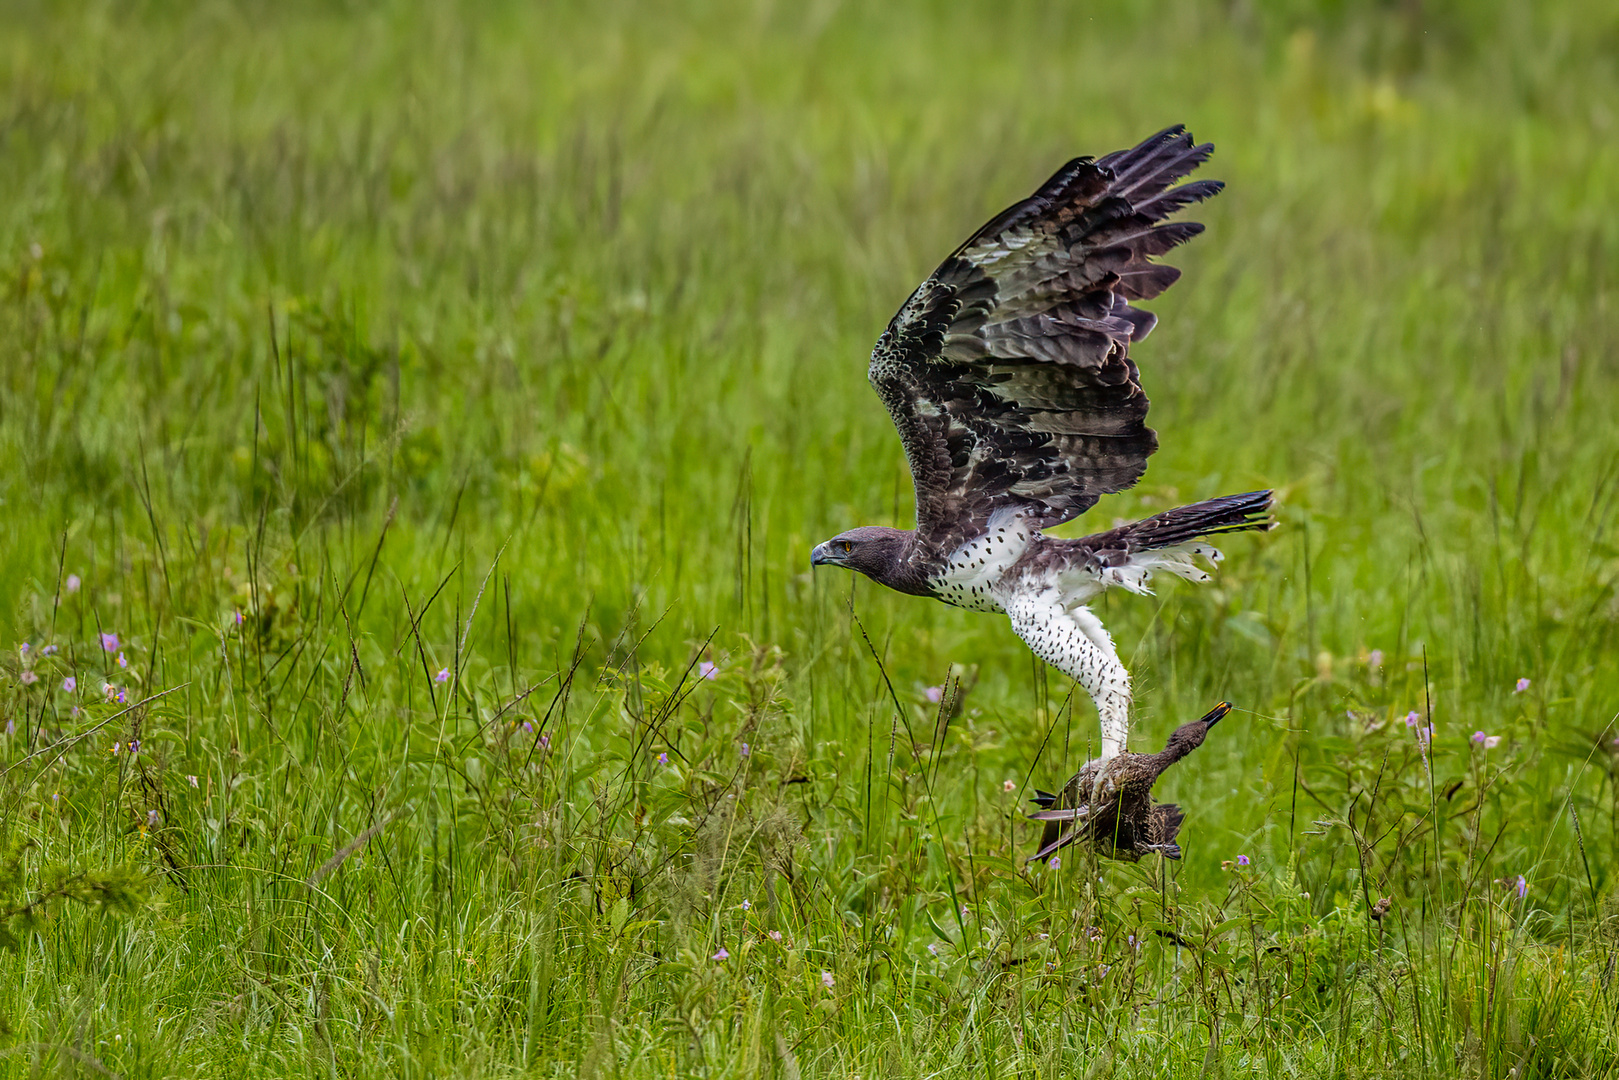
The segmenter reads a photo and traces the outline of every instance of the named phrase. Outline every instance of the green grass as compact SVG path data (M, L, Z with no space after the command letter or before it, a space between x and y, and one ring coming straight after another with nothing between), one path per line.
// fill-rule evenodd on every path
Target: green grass
M0 957L0 1075L161 1076L1616 1076L1615 861L1619 854L1619 426L1619 17L1609 3L1154 3L1127 10L906 4L498 6L452 14L433 6L12 6L0 42L0 839L0 915L47 895ZM1163 447L1141 485L1064 530L1073 535L1176 502L1269 485L1282 492L1276 533L1231 539L1218 583L1108 600L1103 613L1135 675L1142 746L1225 697L1240 708L1159 790L1188 807L1184 861L1031 868L1024 798L1088 756L1095 714L994 619L807 570L809 545L855 523L906 522L911 500L898 443L864 379L865 354L896 305L963 235L1074 153L1104 153L1179 120L1220 147L1207 173L1228 181L1139 355ZM958 715L942 718L924 697L955 665L970 686ZM1416 709L1437 727L1426 757L1402 719Z

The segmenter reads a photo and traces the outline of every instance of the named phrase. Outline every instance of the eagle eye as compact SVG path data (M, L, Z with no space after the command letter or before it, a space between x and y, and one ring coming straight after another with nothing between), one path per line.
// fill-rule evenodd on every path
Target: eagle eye
M847 554L851 552L853 544L849 541L838 541L839 549L843 554Z

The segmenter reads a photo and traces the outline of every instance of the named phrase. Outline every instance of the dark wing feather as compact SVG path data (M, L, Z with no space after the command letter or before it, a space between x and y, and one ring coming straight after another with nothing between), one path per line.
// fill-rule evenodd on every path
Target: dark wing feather
M1195 222L1160 224L1166 216L1221 189L1215 180L1173 185L1209 157L1212 145L1198 145L1177 125L1119 154L1070 161L1029 198L1003 211L962 244L903 305L875 346L868 375L901 435L916 487L918 530L923 540L944 553L986 530L991 514L1006 507L1022 510L1040 528L1067 521L1093 506L1101 496L1128 488L1138 480L1157 444L1155 433L1144 424L1149 404L1127 349L1153 329L1154 316L1129 304L1156 296L1178 279L1179 270L1149 261L1203 231Z

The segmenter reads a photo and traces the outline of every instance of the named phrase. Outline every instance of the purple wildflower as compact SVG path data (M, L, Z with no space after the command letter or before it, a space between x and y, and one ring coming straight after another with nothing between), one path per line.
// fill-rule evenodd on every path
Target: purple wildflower
M727 949L721 946L715 954L713 954L712 959L719 961L723 961L728 959L730 955Z
M63 691L70 693L75 692L77 688L76 678L70 675L63 679L62 686Z
M522 722L522 729L531 734L533 733L534 729L531 721L526 720Z
M31 670L24 670L20 675L21 682L25 685L31 685L38 681L38 677L37 673Z
M105 652L112 653L117 652L119 648L119 636L115 633L110 633L104 632L100 634L100 639L102 647Z
M128 665L128 661L124 653L120 651L116 659L117 665L121 668L127 669Z
M195 789L199 787L199 778L195 775L187 775L186 779L191 787Z
M713 680L717 678L718 670L717 665L705 660L700 662L698 666L698 673L700 677L704 679Z
M1524 875L1518 875L1515 883L1517 898L1522 901L1526 896L1527 892L1527 883Z
M1062 865L1062 860L1060 855L1053 855L1048 862L1049 869L1054 870L1060 869Z
M1531 681L1527 678L1519 678L1515 685L1514 693L1524 693L1531 687Z
M931 955L937 956L939 951L937 943L928 943L927 949Z
M823 970L821 973L821 983L826 990L830 991L834 988L835 982L834 976L828 971Z
M782 933L778 930L769 930L766 935L773 941L778 942L782 941Z
M79 591L82 583L78 574L69 574L64 581L64 588L67 593L75 593Z
M15 720L12 718L8 718L5 731L5 734L9 737L15 735Z
M31 648L31 644L25 641L19 645L19 654L25 657L29 652Z
M238 608L234 613L234 619L235 625L239 627L243 624L244 620L243 612Z
M656 759L658 764L666 766L669 764L669 758L667 752L661 752Z
M748 899L744 899L739 906L741 910L746 911L751 910L751 903Z
M928 702L936 704L942 701L944 694L944 688L941 686L928 686L924 692Z
M127 691L121 687L116 693L115 700L120 704L127 704Z
M1406 715L1405 722L1407 727L1415 728L1420 720L1420 714L1413 710Z
M543 751L549 748L551 740L548 733L542 733L538 740L538 744Z
M129 753L133 756L138 755L140 749L141 743L139 739L133 739L129 741L128 746Z
M1245 854L1238 854L1236 861L1237 865L1242 866L1246 866L1250 864L1250 858Z
M1474 743L1479 744L1483 744L1487 738L1486 733L1480 730L1474 732L1471 738Z
M147 817L147 823L148 827L154 827L158 824L159 812L155 809L149 809Z
M447 682L451 677L449 669L446 667L440 670L434 677L434 681L441 684Z
M1378 649L1374 649L1369 652L1367 660L1369 666L1375 668L1381 668L1384 660L1384 654L1382 650Z
M741 745L741 756L745 758L751 756L751 748L749 743L743 742Z
M53 644L45 646L42 650L42 655L50 656L51 655L55 655L59 650L58 646Z

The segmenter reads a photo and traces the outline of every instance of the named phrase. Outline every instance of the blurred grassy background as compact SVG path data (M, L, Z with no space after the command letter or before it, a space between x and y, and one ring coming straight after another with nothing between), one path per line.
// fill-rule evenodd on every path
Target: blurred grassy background
M1382 1076L1433 1069L1525 1076L1613 1072L1610 907L1619 837L1617 506L1619 13L1574 3L1149 3L1111 11L1040 5L319 5L11 7L0 46L0 591L3 842L28 845L0 889L0 914L38 897L49 868L135 868L146 902L126 920L72 904L0 959L0 1076L34 1067L167 1074L1087 1073L1182 1075L1194 1067ZM1033 662L1004 623L807 570L808 546L851 524L910 518L904 457L863 375L869 346L904 296L967 232L1073 155L1118 149L1174 121L1219 147L1206 174L1226 180L1138 358L1163 446L1141 486L1064 530L1075 535L1176 502L1269 485L1283 492L1277 533L1232 539L1218 584L1108 600L1103 613L1136 677L1143 746L1224 696L1243 708L1161 791L1188 806L1184 863L1030 874L1017 798L1085 758L1095 716ZM954 663L972 688L949 726L925 700ZM1414 709L1437 731L1426 756L1401 718Z

